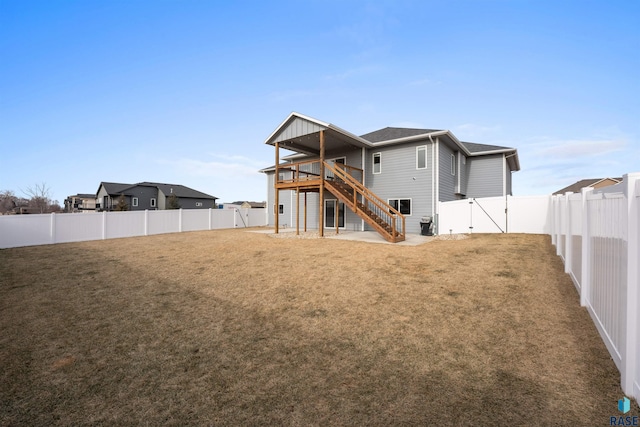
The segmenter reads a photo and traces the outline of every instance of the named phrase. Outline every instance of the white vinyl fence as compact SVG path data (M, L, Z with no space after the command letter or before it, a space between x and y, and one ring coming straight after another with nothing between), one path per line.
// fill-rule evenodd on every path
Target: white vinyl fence
M438 234L487 233L500 233L504 232L515 233L550 234L550 195L542 196L518 196L496 197L476 199L466 199L439 203L439 212L437 222Z
M572 279L580 295L581 305L586 307L621 374L622 391L638 400L640 396L640 326L638 313L640 306L639 278L640 274L640 173L626 174L621 184L596 190L592 188L583 189L581 193L552 196L552 243L556 246L557 254L563 259L566 271Z
M180 209L178 210L163 210L116 212L106 212L91 214L52 214L30 215L12 215L0 216L0 248L7 248L25 246L107 239L191 231L250 227L267 225L266 209Z

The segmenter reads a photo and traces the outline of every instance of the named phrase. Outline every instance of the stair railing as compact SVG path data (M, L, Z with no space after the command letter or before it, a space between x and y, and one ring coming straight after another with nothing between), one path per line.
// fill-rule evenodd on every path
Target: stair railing
M359 207L357 198L359 194L362 199L362 204L365 208L391 227L391 236L394 241L399 237L405 238L405 219L404 215L387 203L366 187L359 181L346 171L346 165L336 164L341 166L333 167L325 162L324 163L325 168L332 172L335 178L338 178L353 188L353 207L371 218L372 216Z

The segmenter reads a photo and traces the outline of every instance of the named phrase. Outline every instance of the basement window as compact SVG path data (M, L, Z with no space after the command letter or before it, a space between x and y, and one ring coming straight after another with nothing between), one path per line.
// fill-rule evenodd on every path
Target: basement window
M391 206L402 214L406 216L410 216L412 208L412 199L389 199L388 202Z

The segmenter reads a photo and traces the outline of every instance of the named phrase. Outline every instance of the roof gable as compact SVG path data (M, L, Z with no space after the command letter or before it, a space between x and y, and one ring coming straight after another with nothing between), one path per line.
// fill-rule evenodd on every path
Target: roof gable
M104 188L108 195L118 195L123 194L127 189L131 188L131 184L119 183L105 182L101 182L100 186ZM100 190L99 186L97 194Z

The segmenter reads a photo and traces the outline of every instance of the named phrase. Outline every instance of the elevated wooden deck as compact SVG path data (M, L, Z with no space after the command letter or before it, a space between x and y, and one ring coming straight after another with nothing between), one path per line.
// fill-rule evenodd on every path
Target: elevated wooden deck
M280 165L276 168L276 174L274 184L276 191L283 190L294 190L297 194L313 192L322 193L327 190L342 202L353 212L359 216L388 241L395 243L405 240L405 219L403 215L363 185L363 170L340 163L331 164L318 160L309 161ZM322 212L323 197L320 199L320 211ZM306 221L306 203L305 205L305 223ZM319 220L322 221L322 213Z

